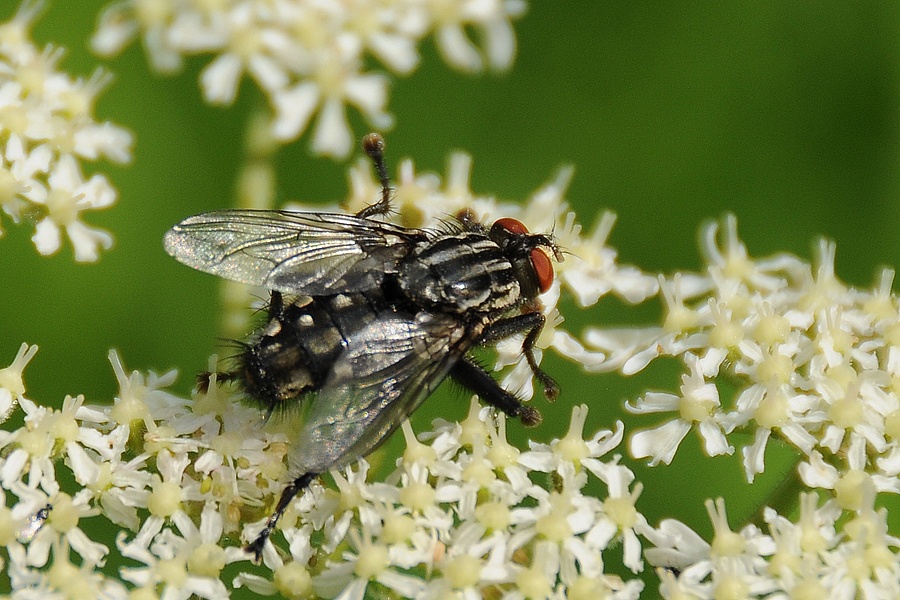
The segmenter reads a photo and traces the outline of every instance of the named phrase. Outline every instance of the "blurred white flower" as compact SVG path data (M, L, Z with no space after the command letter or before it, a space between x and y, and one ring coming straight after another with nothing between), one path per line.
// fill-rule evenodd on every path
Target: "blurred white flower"
M385 69L397 75L407 75L419 64L419 44L432 34L443 57L452 66L465 71L479 71L486 65L493 69L508 69L517 51L512 21L523 14L526 6L521 0L403 0L387 2L380 0L355 0L344 2L313 0L224 0L217 2L198 2L190 0L119 0L108 5L101 15L91 43L95 53L107 56L119 53L136 38L140 38L154 68L165 73L180 69L185 56L201 54L213 57L199 77L204 96L211 103L232 104L242 77L248 74L268 98L273 115L273 132L279 140L290 141L302 136L315 116L317 121L310 143L315 153L343 158L351 151L353 136L345 111L352 104L374 128L385 130L393 121L386 111L389 77L369 70L373 57ZM476 31L480 46L473 42L469 33Z
M117 193L103 174L94 174L86 182L81 174L81 161L108 160L121 163L130 162L132 139L130 133L108 122L96 122L93 112L96 99L112 78L100 69L87 79L75 78L57 69L64 51L50 46L40 50L30 39L30 29L43 6L43 2L25 0L10 21L0 25L0 207L13 222L36 221L36 231L32 239L41 255L53 254L60 248L63 230L72 242L77 262L93 262L99 259L99 249L108 249L113 241L109 233L89 226L81 221L84 212L109 207L115 202Z

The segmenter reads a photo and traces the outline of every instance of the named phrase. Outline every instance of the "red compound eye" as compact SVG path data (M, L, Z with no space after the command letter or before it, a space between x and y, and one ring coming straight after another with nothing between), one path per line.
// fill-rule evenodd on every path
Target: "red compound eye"
M529 233L526 227L519 221L513 218L502 218L495 221L494 225L502 228L513 234L520 235L524 235Z
M540 292L545 294L550 288L554 279L554 270L550 259L542 249L538 248L533 248L530 253L530 259L537 277L538 285Z

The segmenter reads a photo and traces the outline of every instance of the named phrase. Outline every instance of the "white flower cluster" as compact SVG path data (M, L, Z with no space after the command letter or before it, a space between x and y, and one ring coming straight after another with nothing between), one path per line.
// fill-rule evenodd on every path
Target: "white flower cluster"
M404 427L408 447L395 472L382 484L365 483L366 465L335 475L339 496L317 487L305 495L296 512L300 524L283 530L292 552L288 560L269 550L263 560L272 570L272 580L243 573L236 582L262 594L286 593L279 582L297 580L289 574L310 564L320 565L319 572L307 575L305 588L320 596L360 599L376 590L403 598L481 598L491 590L508 598L587 598L601 590L613 598L637 598L643 584L637 579L625 581L604 572L604 555L624 538L624 561L636 572L643 568L636 531L644 534L649 528L634 507L640 486L632 488L633 474L614 458L606 463L599 459L621 442L622 430L598 432L586 442L582 436L587 407L576 407L568 436L549 445L532 444L530 451L522 453L506 441L504 420L495 423L491 411L473 402L469 417L460 423L438 422L434 431L421 436L431 443L417 442L408 423ZM605 500L583 493L590 474L604 482L609 492ZM555 474L553 488L549 490L531 481L535 472Z
M593 329L585 334L586 341L610 354L609 366L634 374L659 355L681 356L687 368L679 394L649 392L628 407L635 413L670 413L672 418L659 427L636 433L630 440L633 456L651 458L651 464L671 461L683 437L696 427L710 456L734 451L727 436L738 430L754 435L755 441L743 450L743 464L748 481L764 470L764 450L773 433L806 455L799 474L808 487L833 489L844 508L858 509L865 485L881 492L900 493L900 305L891 290L894 273L886 268L874 290L854 289L837 280L834 270L835 245L822 241L816 268L791 254L754 262L737 236L735 217L728 216L720 245L717 241L718 225L710 224L703 235L707 270L698 274L681 273L660 279L666 314L663 326L621 331ZM734 402L722 402L716 380L725 377L738 384Z
M110 160L121 163L130 161L132 138L130 133L108 122L97 122L92 114L97 97L110 80L110 75L98 70L88 79L74 78L56 68L63 55L62 49L50 46L40 49L30 40L30 29L42 6L40 1L26 0L12 19L0 25L0 209L15 222L23 220L36 221L36 232L32 238L38 251L46 256L60 249L63 231L71 241L77 261L97 261L100 249L111 247L112 237L107 232L87 225L80 220L84 211L101 209L111 206L116 200L116 191L103 174L95 174L86 180L82 173L80 161Z
M835 500L830 500L818 508L816 494L801 494L799 517L795 522L767 508L764 514L767 534L751 524L734 533L727 524L724 500L707 501L707 507L714 530L713 539L708 543L681 522L666 519L648 538L657 546L646 550L647 560L657 567L661 582L659 595L670 600L738 598L853 600L857 599L886 600L900 598L900 539L887 533L887 511L874 509L874 494L870 492L857 510L843 512Z
M316 153L342 157L350 152L353 138L345 114L346 105L354 105L376 129L385 130L393 121L386 111L388 78L367 68L373 58L389 71L402 75L413 71L419 62L418 44L431 34L446 61L460 70L482 70L484 62L494 69L507 69L515 56L515 37L510 21L525 11L523 0L224 0L200 2L193 0L120 0L109 5L101 16L92 42L94 50L103 55L115 55L139 35L154 68L165 73L179 69L185 56L203 54L215 56L201 74L201 88L208 103L230 104L234 101L241 78L247 73L266 95L274 113L273 132L280 140L293 140L303 134L314 115L318 115L311 146ZM468 38L471 29L477 30L484 46L481 50Z
M0 431L0 474L4 502L0 510L0 543L9 559L4 567L19 598L135 598L146 592L157 598L228 598L232 586L288 597L324 596L361 599L368 589L407 598L480 597L489 592L509 598L592 598L600 590L611 598L636 599L644 584L606 573L604 566L610 552L635 572L643 568L637 536L653 533L634 505L642 488L616 457L603 458L622 441L623 427L582 437L588 408L576 407L568 433L562 439L521 452L505 440L505 422L473 402L469 417L459 423L440 422L418 442L408 424L403 425L408 448L384 483L366 483L367 463L333 474L337 492L316 484L297 501L281 521L286 547L278 550L270 540L262 557L271 577L241 571L227 584L224 570L228 564L251 561L239 544L254 538L285 477L286 436L260 428L261 414L226 396L213 378L207 391L189 401L164 390L175 378L174 372L160 376L126 372L114 351L109 356L121 389L111 406L87 406L82 397L66 399L60 411L39 406L23 395L22 371L37 348L24 345L11 366L0 372L0 385L25 411L25 425L11 431ZM99 515L122 528L113 547L90 536L85 518ZM117 577L101 569L112 550L128 560ZM74 479L81 489L72 496L61 490L58 479ZM604 483L604 496L584 493L590 479Z

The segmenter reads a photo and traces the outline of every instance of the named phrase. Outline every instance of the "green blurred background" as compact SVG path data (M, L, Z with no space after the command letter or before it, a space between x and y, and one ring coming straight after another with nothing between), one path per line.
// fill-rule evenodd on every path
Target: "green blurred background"
M870 286L880 266L900 264L900 3L756 2L534 2L516 26L519 54L510 73L468 76L450 70L426 41L421 66L411 77L394 81L389 104L398 126L387 133L389 165L411 156L419 169L443 173L449 150L464 149L474 154L473 190L507 199L524 198L569 163L577 169L567 198L587 226L605 208L619 214L610 242L623 261L653 272L698 269L697 230L704 221L732 211L752 255L759 257L786 250L808 259L819 235L837 241L837 275L853 285ZM99 63L114 71L115 82L102 96L96 113L135 132L135 160L130 166L90 165L108 175L121 194L118 204L108 211L88 214L87 221L113 231L117 244L95 265L75 265L68 246L53 258L38 257L29 239L32 229L10 225L0 244L0 364L8 364L22 341L39 344L41 350L26 372L28 396L43 403L60 403L65 394L85 394L88 402L109 402L117 388L106 357L109 348L118 348L128 369L181 370L178 391L188 394L195 372L205 369L209 353L223 350L217 341L217 280L176 264L161 248L162 233L184 216L230 205L243 147L244 120L261 99L252 85L244 85L234 108L210 108L200 99L197 78L208 57L193 58L177 77L152 74L139 44L109 62L92 57L86 45L102 0L52 1L35 28L36 41L67 47L62 69L87 77ZM645 486L639 506L652 522L675 515L705 533L711 531L701 499L725 495L732 524L740 525L792 463L778 461L791 453L770 445L767 473L748 491L737 458L691 461L698 445L692 433L672 466L652 469L633 464ZM639 377L585 376L567 362L550 357L544 365L562 380L563 396L555 406L542 406L546 421L533 435L543 442L566 431L572 403L590 404L589 433L625 417L630 426L652 425L654 418L626 418L621 403L648 388L677 390L679 373L674 365L657 364ZM335 201L346 195L345 165L310 156L306 136L278 154L278 198L315 202ZM587 312L564 305L569 328L576 333L589 322L611 325L652 321L659 314L656 302L634 309L609 299ZM436 415L461 419L468 404L460 399L454 410L445 402L428 402L414 420L421 429ZM17 2L6 0L0 9L3 20L14 12ZM368 128L354 115L355 134L360 137ZM448 388L440 392L458 399L462 395Z

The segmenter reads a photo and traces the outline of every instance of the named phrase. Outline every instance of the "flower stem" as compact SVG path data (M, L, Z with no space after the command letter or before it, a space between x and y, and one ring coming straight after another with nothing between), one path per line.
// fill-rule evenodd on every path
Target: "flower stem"
M802 458L798 455L795 459L783 478L771 491L767 497L758 506L756 510L748 517L747 522L763 528L766 524L764 518L764 511L767 506L771 508L781 515L792 515L796 513L800 502L800 492L808 488L800 479L798 468Z

